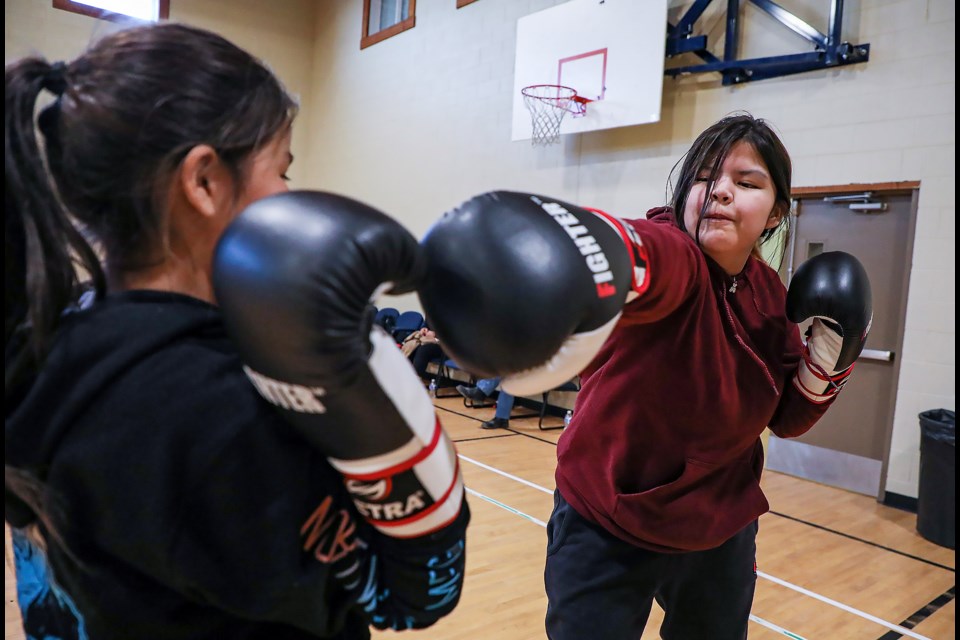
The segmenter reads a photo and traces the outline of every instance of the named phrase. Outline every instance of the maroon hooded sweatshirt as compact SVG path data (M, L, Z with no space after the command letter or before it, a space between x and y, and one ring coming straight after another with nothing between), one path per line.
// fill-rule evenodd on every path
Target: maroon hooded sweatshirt
M572 421L559 440L556 479L561 494L578 513L628 543L659 552L684 552L715 548L770 508L759 484L763 463L760 435L767 426L779 437L797 437L811 428L833 401L817 405L804 398L791 383L804 349L797 326L785 317L786 291L775 270L751 256L740 274L732 277L701 251L693 239L679 228L669 207L650 210L647 220L628 221L640 235L648 257L646 292L625 307L623 317L592 363L584 371Z

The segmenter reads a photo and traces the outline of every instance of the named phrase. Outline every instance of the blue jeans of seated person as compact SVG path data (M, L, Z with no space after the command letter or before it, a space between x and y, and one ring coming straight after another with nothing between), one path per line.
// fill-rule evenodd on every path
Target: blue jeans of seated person
M496 403L495 417L500 419L509 420L514 402L514 396L501 390ZM500 384L500 377L478 380L476 386L486 395L490 397Z

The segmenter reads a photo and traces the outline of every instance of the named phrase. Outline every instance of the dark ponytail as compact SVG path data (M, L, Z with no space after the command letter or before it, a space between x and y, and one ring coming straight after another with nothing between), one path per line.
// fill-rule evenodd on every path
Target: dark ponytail
M38 97L43 89L63 91L65 69L38 58L28 58L7 66L5 74L5 395L8 408L24 381L42 362L62 313L79 295L81 273L89 276L99 293L105 290L105 279L95 252L72 223L58 197L47 171L47 163L40 148L34 114ZM40 114L40 123L48 123L59 106L60 95L57 100Z

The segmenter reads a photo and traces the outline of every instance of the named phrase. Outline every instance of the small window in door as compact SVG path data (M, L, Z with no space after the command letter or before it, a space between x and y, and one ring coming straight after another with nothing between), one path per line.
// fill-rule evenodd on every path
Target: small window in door
M825 243L818 241L811 241L807 243L806 260L809 260L823 253L825 248Z

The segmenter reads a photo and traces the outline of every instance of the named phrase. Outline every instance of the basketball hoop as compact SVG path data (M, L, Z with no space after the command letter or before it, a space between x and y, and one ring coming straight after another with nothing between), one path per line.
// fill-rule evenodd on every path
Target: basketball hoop
M572 113L575 118L586 114L586 104L592 100L578 96L576 90L566 86L545 84L528 86L521 90L525 105L532 116L532 144L537 145L553 144L559 142L559 132L561 123L566 113Z

